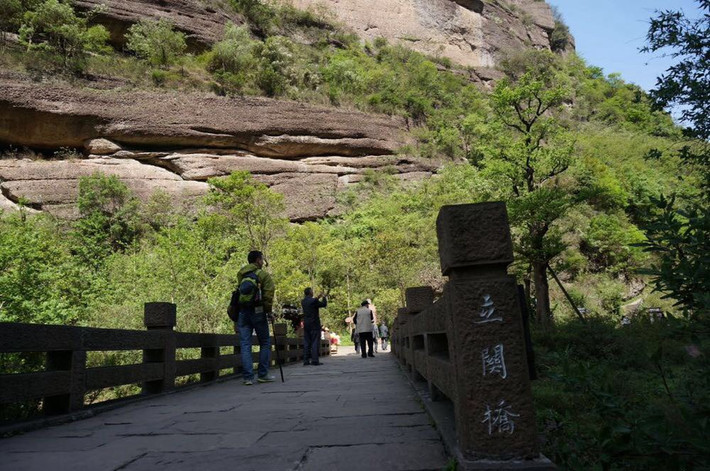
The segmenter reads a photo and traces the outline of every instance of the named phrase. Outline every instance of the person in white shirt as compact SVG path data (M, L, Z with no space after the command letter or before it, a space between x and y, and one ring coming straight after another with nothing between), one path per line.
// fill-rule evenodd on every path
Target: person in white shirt
M374 313L369 307L369 302L366 300L361 303L361 307L358 309L353 317L353 321L356 326L355 333L359 336L362 358L374 357L373 348L373 331Z

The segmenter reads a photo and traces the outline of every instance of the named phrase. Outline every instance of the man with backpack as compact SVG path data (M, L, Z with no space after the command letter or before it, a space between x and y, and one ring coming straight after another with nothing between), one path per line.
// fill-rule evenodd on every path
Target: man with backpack
M230 310L238 312L238 317L235 323L235 330L240 339L244 385L253 385L254 379L252 351L252 335L255 330L259 343L259 358L257 376L257 381L262 383L275 381L274 376L269 375L270 351L271 346L268 320L272 313L272 306L275 290L275 286L271 275L262 269L265 263L263 254L259 251L251 251L248 255L248 264L241 268L238 273L238 289L233 295ZM233 305L238 303L238 308Z
M319 360L319 355L321 335L321 323L319 315L319 309L327 307L327 293L323 296L313 297L313 289L309 287L304 290L304 297L301 302L304 319L304 366L312 365L315 366L323 365Z

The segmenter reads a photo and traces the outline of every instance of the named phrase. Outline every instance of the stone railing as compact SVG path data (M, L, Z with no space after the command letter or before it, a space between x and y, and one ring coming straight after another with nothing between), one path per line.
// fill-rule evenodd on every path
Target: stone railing
M238 375L242 370L239 340L235 334L208 334L176 332L176 305L168 303L147 303L145 307L145 324L147 331L108 329L32 324L0 323L0 354L24 352L38 352L46 354L45 371L0 375L0 404L9 404L41 399L44 415L62 414L80 410L85 407L85 396L88 392L123 385L141 383L141 395L157 394L175 389L178 385L175 378L199 374L201 383L207 383L223 377ZM142 363L122 366L87 367L87 352L126 351L142 350ZM276 324L272 346L278 349L282 364L300 362L303 358L302 339L286 337L286 324ZM180 349L190 349L201 348L201 358L177 361L176 352ZM330 355L329 340L321 340L321 355ZM232 348L233 354L221 354L222 347ZM253 352L253 361L258 363L258 352ZM276 364L276 352L272 352L272 364ZM253 344L259 346L255 336Z
M520 301L515 278L507 274L507 267L513 260L512 243L504 203L484 203L442 207L436 223L442 273L450 278L437 301L431 287L410 288L406 292L406 307L400 309L392 329L392 350L412 379L427 382L431 400L450 399L453 405L455 428L455 442L450 446L457 456L461 469L556 469L539 451Z

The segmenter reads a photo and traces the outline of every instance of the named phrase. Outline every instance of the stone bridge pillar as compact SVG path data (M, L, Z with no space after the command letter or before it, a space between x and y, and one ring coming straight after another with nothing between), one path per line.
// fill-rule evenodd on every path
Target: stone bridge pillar
M452 347L456 390L454 403L459 450L467 462L462 464L463 469L555 469L548 460L540 459L530 381L527 366L521 311L515 277L507 275L507 267L513 260L512 242L504 202L443 206L436 221L442 274L449 276L446 299L449 316L449 342ZM493 463L507 462L503 468Z
M176 322L176 304L164 302L152 302L144 304L144 324L149 331L160 331L164 333L164 343L158 348L144 349L143 354L143 363L162 363L164 366L162 378L158 380L143 382L143 394L153 394L163 392L174 388L176 375L176 339L174 329Z

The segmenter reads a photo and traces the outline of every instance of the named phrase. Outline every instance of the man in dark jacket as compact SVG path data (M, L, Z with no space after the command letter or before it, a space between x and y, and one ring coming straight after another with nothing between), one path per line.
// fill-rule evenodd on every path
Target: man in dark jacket
M305 297L301 302L304 318L304 366L310 365L317 366L322 364L319 360L319 352L321 336L321 324L319 314L319 309L327 307L327 294L324 296L313 297L313 289L309 287L304 290Z

